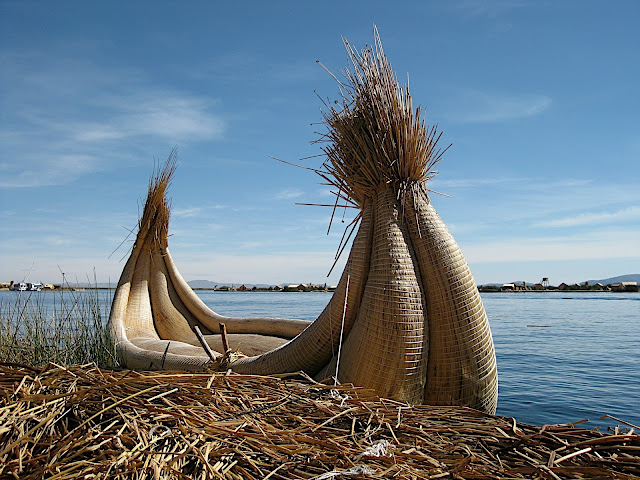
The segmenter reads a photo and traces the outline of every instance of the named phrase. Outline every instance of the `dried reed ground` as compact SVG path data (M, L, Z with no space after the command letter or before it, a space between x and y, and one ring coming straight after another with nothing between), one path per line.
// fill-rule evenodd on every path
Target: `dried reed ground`
M335 387L315 383L301 376L253 376L236 374L115 371L100 369L91 365L68 368L51 365L43 369L0 365L0 478L41 479L104 478L285 479L370 478L424 479L429 478L501 479L508 478L640 478L640 436L626 429L607 434L560 425L536 427L462 407L409 406L403 403L379 398L370 390L344 385Z

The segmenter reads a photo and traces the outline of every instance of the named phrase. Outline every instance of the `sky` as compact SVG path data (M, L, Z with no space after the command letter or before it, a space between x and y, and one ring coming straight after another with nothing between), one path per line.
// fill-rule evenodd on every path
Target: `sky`
M348 66L342 38L361 49L372 42L376 24L388 57L402 83L408 78L415 105L426 109L426 122L443 130L442 146L451 145L428 187L449 196L431 195L432 202L462 249L478 284L549 279L552 285L640 272L640 3L633 1L520 1L516 0L400 2L378 1L111 2L0 0L0 281L21 280L48 283L94 281L116 283L126 260L151 172L177 146L178 166L169 194L172 199L169 248L184 278L239 283L337 283L346 255L327 278L344 229L354 212L340 212L327 235L332 209L295 203L330 204L334 198L313 172L276 161L273 157L315 168L321 165L322 102L339 98L338 84L316 61L338 75Z

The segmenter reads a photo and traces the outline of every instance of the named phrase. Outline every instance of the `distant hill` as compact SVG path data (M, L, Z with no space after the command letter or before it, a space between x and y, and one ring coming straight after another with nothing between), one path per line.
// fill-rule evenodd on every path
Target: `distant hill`
M187 282L190 287L191 285L191 288L213 288L217 285L218 286L229 285L230 287L230 284L225 284L225 283L206 280L194 280Z
M636 282L640 284L640 274L628 274L609 278L597 280L588 280L589 285L600 283L604 285L622 282Z
M212 289L216 287L216 286L220 287L225 286L230 287L234 285L239 287L243 283L218 282L206 280L193 280L186 283L193 289ZM252 284L244 283L244 285L250 288L254 287L261 288L267 288L273 285L265 284Z
M640 274L627 274L614 277L602 279L597 279L587 280L590 285L598 283L605 285L622 282L636 282L640 285ZM226 286L230 287L233 285L240 287L241 283L220 282L205 280L194 280L187 282L193 289L212 289L217 286L219 287ZM118 282L100 282L96 284L84 282L69 282L69 286L82 288L85 287L112 288L116 288ZM245 283L246 286L250 288L254 286L258 288L267 288L274 285L270 284L253 284ZM501 283L487 283L480 285L485 287L492 286L502 286L505 282ZM297 284L301 282L291 282L289 283L282 283L278 285ZM529 286L533 285L537 282L525 282ZM522 281L513 281L508 283L522 283Z

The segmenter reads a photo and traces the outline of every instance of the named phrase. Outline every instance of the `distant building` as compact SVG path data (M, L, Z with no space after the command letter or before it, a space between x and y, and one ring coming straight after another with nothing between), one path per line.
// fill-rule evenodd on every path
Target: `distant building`
M10 289L10 290L17 291L24 291L28 290L28 287L27 283L23 282L11 282Z
M621 292L638 292L639 288L637 282L618 282L620 283L615 283L611 285L611 287L612 291Z

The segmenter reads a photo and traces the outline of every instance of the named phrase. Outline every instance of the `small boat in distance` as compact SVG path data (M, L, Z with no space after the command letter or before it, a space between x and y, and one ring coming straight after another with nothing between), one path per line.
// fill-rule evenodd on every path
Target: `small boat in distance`
M9 289L13 291L42 291L43 287L42 283L19 282L14 283L12 282Z

